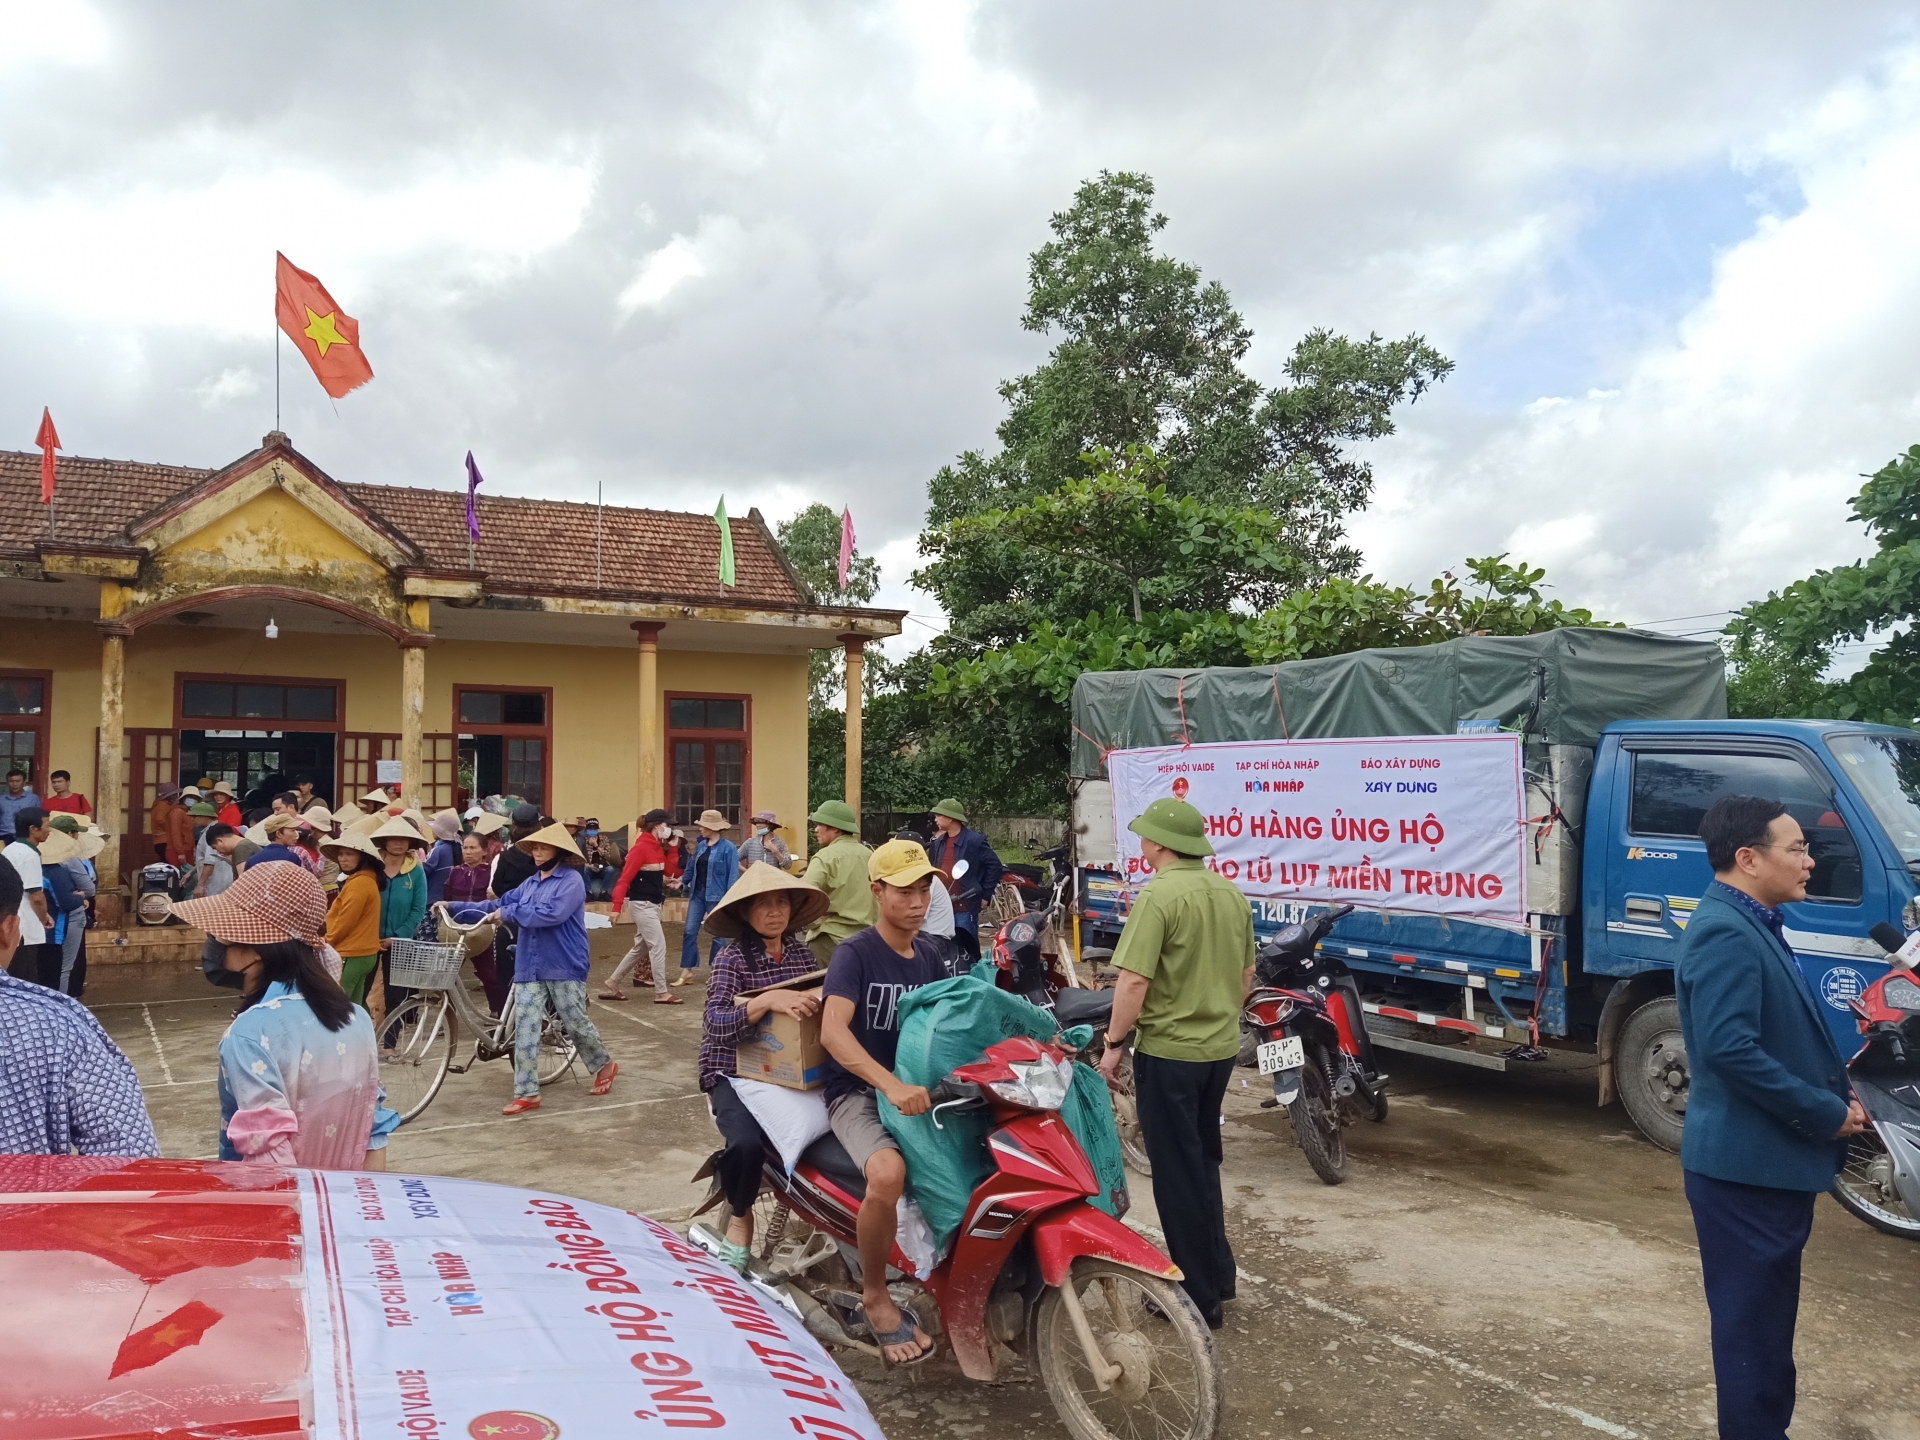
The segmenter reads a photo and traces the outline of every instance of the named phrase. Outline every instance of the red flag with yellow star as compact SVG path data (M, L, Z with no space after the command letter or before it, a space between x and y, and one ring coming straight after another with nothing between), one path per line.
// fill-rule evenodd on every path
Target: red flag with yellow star
M153 1325L132 1333L120 1345L110 1372L111 1378L153 1365L185 1347L198 1345L206 1332L222 1318L222 1313L196 1299L181 1306Z
M339 308L316 277L294 266L283 254L277 254L277 323L304 355L327 394L337 399L374 377L373 371L359 345L358 322Z

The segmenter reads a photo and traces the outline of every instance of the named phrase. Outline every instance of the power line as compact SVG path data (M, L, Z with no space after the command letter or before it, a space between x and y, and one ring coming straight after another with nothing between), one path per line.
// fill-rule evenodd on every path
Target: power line
M1632 628L1643 628L1648 626L1708 618L1718 615L1726 615L1739 614L1738 610L1724 609L1693 615L1638 622L1630 622Z

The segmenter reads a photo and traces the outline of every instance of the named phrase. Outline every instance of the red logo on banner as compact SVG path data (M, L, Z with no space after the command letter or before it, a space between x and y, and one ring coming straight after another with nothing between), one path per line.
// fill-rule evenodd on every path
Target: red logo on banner
M1188 779L1182 776L1176 778L1172 783L1172 792L1175 798L1186 801L1190 787Z
M468 1434L476 1440L493 1440L497 1436L503 1440L557 1440L561 1433L558 1425L548 1418L531 1412L502 1410L484 1414L469 1421Z

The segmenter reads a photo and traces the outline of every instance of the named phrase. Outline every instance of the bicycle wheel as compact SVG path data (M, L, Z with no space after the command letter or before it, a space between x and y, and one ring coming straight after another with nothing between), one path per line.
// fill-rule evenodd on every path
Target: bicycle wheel
M453 1055L455 1022L441 993L413 996L389 1013L382 1027L382 1036L395 1042L392 1048L381 1050L380 1078L386 1092L386 1105L400 1114L402 1125L419 1115L432 1101L444 1081Z
M573 1064L576 1056L575 1047L556 1017L548 1015L542 1025L537 1070L542 1086L556 1081L566 1074Z

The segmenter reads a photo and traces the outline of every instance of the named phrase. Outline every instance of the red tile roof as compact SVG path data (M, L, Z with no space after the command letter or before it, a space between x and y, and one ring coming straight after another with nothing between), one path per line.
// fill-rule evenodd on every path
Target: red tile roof
M707 515L549 500L482 495L476 498L482 534L472 559L490 591L533 593L603 593L688 600L702 603L809 609L817 604L787 569L774 541L756 515L730 519L737 585L725 589L718 584L719 530ZM127 526L221 472L199 468L59 456L54 510L58 527L49 541L46 508L39 502L39 452L0 451L0 556L30 557L40 545L89 549L129 549ZM466 571L469 565L464 492L325 481L418 546L426 569Z

